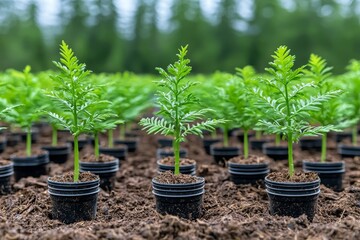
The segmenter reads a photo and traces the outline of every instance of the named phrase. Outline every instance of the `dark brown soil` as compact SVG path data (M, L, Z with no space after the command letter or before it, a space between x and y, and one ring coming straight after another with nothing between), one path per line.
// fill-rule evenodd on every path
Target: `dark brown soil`
M10 164L11 162L12 161L4 160L0 159L0 166L5 166Z
M161 173L156 176L155 179L157 182L169 184L173 184L190 183L194 183L198 181L199 180L195 177L190 175L184 174L180 174L174 175L171 171L167 171L162 173Z
M80 161L85 162L110 162L115 160L116 158L112 156L103 154L99 154L99 156L97 159L96 156L93 154L87 154L81 158Z
M31 157L33 157L45 154L46 153L45 151L40 149L41 148L33 148L31 152ZM26 150L20 150L15 152L14 151L13 156L17 157L22 158L28 157L26 153Z
M244 156L240 156L229 159L229 162L235 163L246 164L253 164L268 163L268 162L265 158L265 157L253 155L249 155L248 158L244 158Z
M50 177L50 180L58 182L71 182L75 181L73 180L74 174L71 172L69 172L62 175L57 175L53 177ZM93 174L89 172L84 172L79 174L79 181L77 182L84 182L97 180L99 178L98 176Z
M174 159L174 157L167 157L160 160L161 165L162 164L172 166L175 164ZM191 159L184 158L180 158L180 165L191 165L196 163L196 161Z
M205 177L205 189L203 209L204 214L198 219L193 221L181 219L175 216L163 215L158 214L155 209L155 199L152 193L151 180L157 173L156 162L157 136L149 136L141 132L138 153L130 154L117 173L115 187L110 193L103 191L99 193L96 219L67 225L52 219L51 208L52 204L47 187L47 176L43 176L37 179L29 177L14 184L12 194L0 196L0 239L60 240L71 239L214 239L319 239L360 239L360 158L350 159L343 159L346 163L346 173L344 179L344 192L335 192L321 185L321 192L319 196L316 214L313 222L309 222L305 215L297 218L270 216L268 207L269 201L263 185L255 186L247 185L237 186L231 182L227 168L223 168L216 165L210 156L205 154L201 144L202 140L192 135L183 146L188 150L188 157L197 161L197 176ZM73 167L72 162L68 161L63 165L49 163L49 175L53 176L72 171ZM299 150L296 145L294 155L296 171L301 169L303 159L321 155ZM287 169L287 161L270 161L270 170L274 172ZM21 144L13 148L7 148L1 156L7 160L11 154L20 149L25 149L25 145ZM335 149L336 145L330 137L328 155L338 156ZM93 149L84 148L80 155L91 153ZM39 142L48 141L40 135ZM252 154L262 156L261 152L252 152Z
M310 182L318 180L319 178L317 174L313 172L308 172L296 171L293 176L290 176L288 172L289 171L277 171L279 172L275 172L271 173L267 176L269 180L275 181L278 182Z

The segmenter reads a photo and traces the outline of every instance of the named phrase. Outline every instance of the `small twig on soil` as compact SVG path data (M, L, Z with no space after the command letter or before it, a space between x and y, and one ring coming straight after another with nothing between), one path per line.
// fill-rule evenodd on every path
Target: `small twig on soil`
M344 213L346 210L344 209L341 215L339 220L337 221L340 222L342 220Z

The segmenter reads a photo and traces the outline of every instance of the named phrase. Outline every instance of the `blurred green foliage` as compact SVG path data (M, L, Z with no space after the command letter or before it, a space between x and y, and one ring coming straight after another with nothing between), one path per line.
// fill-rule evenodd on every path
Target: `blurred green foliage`
M270 60L270 55L277 46L284 44L291 48L297 59L299 65L306 63L311 53L315 53L324 57L334 67L333 73L342 73L350 58L359 58L360 48L359 14L360 0L223 0L215 1L213 12L205 11L204 0L177 0L173 1L155 0L139 0L135 1L119 0L57 0L49 1L27 0L1 0L0 5L0 70L11 68L21 70L28 64L36 71L53 68L51 60L57 59L58 44L63 40L69 43L76 51L79 58L94 72L122 72L126 70L141 73L155 73L155 66L164 66L173 61L173 50L182 45L189 44L190 53L188 57L192 60L193 72L209 73L217 70L233 72L237 66L253 65L257 71L262 71ZM58 2L55 23L49 22L46 28L39 23L51 2ZM134 5L134 10L131 14L118 6L125 5ZM160 19L160 13L166 11L166 21ZM128 23L123 19L130 19Z

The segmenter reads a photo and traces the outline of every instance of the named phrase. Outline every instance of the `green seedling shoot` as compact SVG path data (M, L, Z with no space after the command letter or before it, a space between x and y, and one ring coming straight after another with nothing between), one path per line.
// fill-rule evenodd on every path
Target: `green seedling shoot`
M49 116L63 128L69 130L74 139L74 182L79 181L79 157L78 138L81 133L89 132L91 128L91 115L88 110L92 107L96 106L98 99L95 93L95 86L87 79L91 72L92 71L86 70L86 66L84 63L80 63L71 48L63 41L60 46L60 62L53 62L60 71L57 75L51 76L56 85L54 90L51 91L47 94L56 102L53 104L59 104L63 111L56 113L48 111Z
M310 117L310 113L314 111L319 111L322 104L337 96L339 91L330 91L322 93L317 89L313 81L305 82L300 81L302 76L302 72L305 66L299 68L293 69L295 60L295 56L290 54L290 50L285 46L280 46L272 57L274 61L269 63L271 67L264 69L273 77L269 79L263 79L263 83L272 89L266 93L257 87L253 89L254 93L258 96L258 105L262 108L264 113L263 118L258 122L257 126L267 132L283 135L287 141L288 145L288 156L289 174L291 178L294 174L293 151L293 143L298 141L301 136L315 136L329 131L334 129L333 125L323 126L311 126L309 123ZM315 90L310 96L306 90L310 88Z
M194 104L198 103L197 99L193 94L189 92L190 88L197 84L194 82L187 81L186 76L191 72L191 67L189 66L190 60L185 58L187 53L187 46L179 48L178 59L174 64L170 64L167 68L167 71L161 68L156 68L163 78L163 79L157 82L159 88L157 102L160 107L160 111L156 115L164 115L164 118L157 117L143 118L140 120L140 124L148 133L168 135L173 136L175 161L175 169L174 174L176 175L180 173L180 159L179 154L181 142L185 141L185 137L189 134L194 134L202 137L202 130L214 130L215 126L223 122L222 120L214 120L214 119L198 122L209 109L194 110ZM197 123L192 122L197 121Z

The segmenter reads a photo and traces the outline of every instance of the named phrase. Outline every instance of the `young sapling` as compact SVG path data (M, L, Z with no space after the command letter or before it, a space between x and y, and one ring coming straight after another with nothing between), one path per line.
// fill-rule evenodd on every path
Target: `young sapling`
M174 174L176 175L180 173L180 143L185 141L185 137L189 134L194 134L202 137L202 130L214 130L215 126L224 122L223 120L218 120L212 119L201 122L193 123L195 121L201 120L205 113L209 111L209 109L194 110L194 104L198 104L198 99L188 90L197 84L194 82L187 81L186 76L191 72L191 67L189 66L190 60L186 58L187 50L187 46L179 48L178 59L174 64L170 64L167 68L167 71L161 68L156 68L163 78L156 83L161 89L158 90L158 95L157 102L160 107L160 111L156 115L162 115L166 118L154 117L140 119L140 125L149 133L159 133L168 136L172 136L173 140L175 167Z
M301 136L315 136L329 131L334 129L333 125L315 126L309 124L310 113L314 111L318 111L323 103L328 101L338 95L339 91L329 91L321 93L317 88L311 96L306 94L306 89L315 87L314 81L305 82L301 82L302 72L305 66L294 69L295 56L290 54L290 50L285 46L280 46L272 57L274 62L270 62L270 68L264 69L273 77L270 79L263 78L263 83L272 89L265 93L262 89L256 88L252 89L258 97L258 105L262 108L264 113L263 118L257 123L258 127L269 133L282 134L288 142L288 154L289 176L292 177L294 173L293 152L293 143L298 141Z

